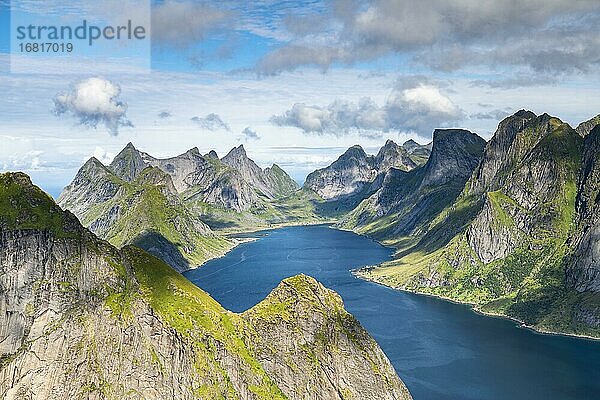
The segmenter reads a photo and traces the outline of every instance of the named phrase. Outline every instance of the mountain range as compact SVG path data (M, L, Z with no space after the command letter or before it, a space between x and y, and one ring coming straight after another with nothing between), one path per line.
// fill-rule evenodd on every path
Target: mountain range
M326 222L372 237L396 249L394 259L379 266L359 269L354 274L398 289L430 294L466 303L485 313L511 317L537 330L600 337L600 115L574 128L553 116L521 110L501 121L489 142L464 129L435 129L432 143L425 146L409 141L400 146L389 140L376 155L369 155L359 146L353 146L329 166L311 173L301 188L278 166L262 169L249 159L242 145L221 158L213 151L202 156L196 147L173 158L158 159L128 144L108 166L91 157L58 199L58 205L21 173L0 174L0 395L4 398L249 398L337 398L410 399L410 394L379 347L344 307L339 296L303 274L286 279L264 300L244 313L231 313L178 273L226 252L238 242L229 233L278 225Z
M301 275L287 278L262 301L244 313L238 314L226 310L208 295L166 264L138 247L127 245L118 249L84 228L73 214L61 209L23 173L5 173L0 176L0 396L6 399L223 399L228 398L251 399L329 399L333 398L410 399L410 394L379 347L356 320L344 310L341 298L309 277ZM108 193L123 191L123 182L134 182L147 174L159 180L161 190L173 190L165 182L165 176L140 165L137 174L126 174L114 164L115 173L93 164L87 166L121 178L113 187L105 181L97 183L105 190L98 198L106 198Z
M264 215L270 213L276 220L275 200L294 193L299 187L277 164L263 170L247 157L245 150L241 145L233 149L220 160L214 151L202 156L196 147L174 158L158 159L138 150L130 142L107 167L93 157L87 161L79 171L71 184L64 189L58 200L60 206L71 211L94 233L118 247L132 243L159 257L180 271L199 265L210 258L222 255L236 243L215 231L203 220L218 226L227 225L235 216L249 224L259 224L267 219ZM219 220L219 215L229 214L227 220Z
M357 271L357 275L397 288L431 294L469 303L484 312L509 316L539 330L600 337L600 296L598 292L598 189L600 182L598 174L598 140L600 129L594 124L598 117L573 128L556 117L522 110L503 120L490 141L475 140L467 143L472 133L453 131L456 136L451 151L440 136L449 132L435 131L432 155L423 167L406 173L398 171L388 178L388 184L364 201L339 223L342 227L378 238L398 249L394 260L379 267Z
M574 129L554 116L522 110L502 120L489 142L464 129L435 129L432 143L423 146L411 140L400 146L389 139L376 155L369 155L359 146L352 146L330 165L310 173L301 189L277 165L263 170L248 158L243 147L236 147L220 160L214 151L202 156L195 148L177 157L161 160L127 146L108 167L95 160L89 160L59 198L59 205L74 212L89 229L115 245L134 244L151 252L179 270L192 267L236 245L226 233L282 224L326 222L372 237L398 249L393 260L378 267L356 271L357 275L392 287L436 295L472 304L483 312L509 316L537 329L595 336L600 336L598 241L598 127L600 115L580 124Z
M138 150L129 142L107 167L92 156L80 169L71 184L66 187L58 198L58 204L76 215L84 225L100 237L119 247L132 244L144 249L181 271L198 266L208 259L222 255L237 243L226 234L233 232L270 227L277 224L327 222L340 213L340 203L345 203L344 210L355 205L371 192L364 187L377 187L386 171L393 167L409 170L416 167L429 152L428 147L410 141L405 144L408 150L389 140L376 156L368 156L358 145L352 148L330 167L313 173L302 189L277 165L262 169L248 157L242 144L220 159L214 150L202 156L196 147L176 157L160 159ZM352 183L354 190L345 192L343 196L327 196L328 188L320 188L316 182L320 179L330 187L335 179L338 190Z

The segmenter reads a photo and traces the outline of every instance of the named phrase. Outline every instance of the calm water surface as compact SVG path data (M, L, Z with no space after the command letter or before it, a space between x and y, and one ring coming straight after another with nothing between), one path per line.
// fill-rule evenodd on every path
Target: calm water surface
M378 342L410 390L416 400L441 399L525 399L600 399L600 342L558 336L542 335L517 327L510 321L478 315L467 307L433 298L397 291L353 277L349 270L360 266L377 264L391 257L392 251L364 237L322 226L282 228L248 235L261 239L238 246L224 257L210 261L201 268L185 272L186 277L208 292L225 307L237 312L246 310L260 301L284 278L300 273L309 274L341 295L349 312L356 316Z

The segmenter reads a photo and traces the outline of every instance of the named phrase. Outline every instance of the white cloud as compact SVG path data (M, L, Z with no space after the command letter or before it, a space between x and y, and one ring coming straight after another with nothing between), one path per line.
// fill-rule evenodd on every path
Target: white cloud
M261 73L272 74L305 66L317 66L324 69L336 64L352 64L389 55L399 55L421 65L444 71L452 71L471 65L494 67L500 65L531 71L551 73L584 73L600 65L600 54L597 27L600 20L600 3L596 0L526 0L514 1L480 0L475 7L472 0L367 0L363 1L334 2L329 11L321 13L328 21L303 25L301 30L288 26L288 33L293 37L259 60L255 68Z
M416 132L422 135L428 135L433 129L446 126L461 119L463 115L462 110L456 105L435 86L419 84L415 87L393 91L384 105L380 106L370 98L364 97L356 103L337 100L326 106L307 105L302 103L297 103L282 114L273 116L270 122L280 126L291 126L299 128L308 133L343 135L357 131L372 137L374 132L388 131L392 130Z
M121 90L119 85L108 80L98 77L93 77L81 81L76 84L70 92L57 94L54 100L54 114L59 115L69 113L78 118L81 125L85 125L95 128L102 123L112 135L117 135L119 127L124 126L132 126L131 122L126 118L127 104L120 99Z
M9 159L4 161L2 165L2 171L38 171L42 169L42 163L40 158L45 152L37 150L33 150L13 156Z
M152 39L160 44L167 44L179 46L185 46L196 43L204 38L207 33L216 28L221 24L229 19L232 14L228 11L190 1L178 1L168 0L155 6L152 11Z
M100 146L96 146L92 154L84 159L83 161L87 161L90 157L94 157L104 164L107 165L111 163L115 156L115 154L106 150Z

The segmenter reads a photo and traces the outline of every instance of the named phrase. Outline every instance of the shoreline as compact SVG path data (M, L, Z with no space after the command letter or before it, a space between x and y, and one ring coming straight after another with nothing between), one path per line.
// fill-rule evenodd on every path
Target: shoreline
M236 237L236 235L242 235L283 228L287 227L302 226L332 225L336 221L328 221L330 222L306 223L288 223L278 224L267 227L258 228L227 233L222 235L232 242L232 246L220 255L216 255L208 258L198 265L186 269L180 272L182 274L185 272L200 268L210 261L224 257L230 252L240 245L259 240L261 237Z
M502 319L513 322L516 327L527 330L538 335L559 336L569 338L574 338L587 340L596 342L600 341L600 337L587 335L547 330L538 328L532 325L528 325L523 321L517 318L504 314L484 311L477 307L477 304L468 302L461 301L445 296L422 292L415 290L398 287L393 287L382 283L372 278L370 278L359 273L358 270L352 270L351 272L356 278L382 286L389 289L411 294L433 298L455 304L466 306L473 312L482 316Z
M516 328L528 330L536 334L543 335L558 336L588 340L593 341L600 341L600 337L587 335L562 332L538 328L527 324L523 321L505 314L484 311L477 307L477 304L458 300L446 296L386 285L372 278L365 276L358 271L368 265L360 268L351 269L350 272L353 276L364 281L373 283L384 287L390 289L421 296L425 296L452 303L467 306L471 312L487 317L504 319L515 323ZM241 244L252 242L260 239L259 237L239 238L235 238L234 235L239 235L296 226L312 226L327 225L331 229L347 232L351 232L355 234L369 239L377 243L383 247L396 251L393 246L386 245L375 239L367 235L356 232L350 229L335 227L334 225L335 221L311 223L299 223L279 224L268 227L258 228L245 231L241 231L225 235L236 242L233 246L221 255L209 258L196 267L190 268L182 272L200 268L209 261L223 257ZM382 264L380 264L370 267L378 267Z

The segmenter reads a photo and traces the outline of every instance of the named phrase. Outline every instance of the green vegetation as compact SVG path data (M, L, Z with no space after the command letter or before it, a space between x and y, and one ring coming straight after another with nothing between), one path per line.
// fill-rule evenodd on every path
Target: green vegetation
M600 315L597 296L579 293L568 287L565 280L565 267L571 255L570 239L575 230L575 201L577 194L577 181L582 159L582 139L572 128L555 118L540 116L516 136L513 153L518 155L503 164L485 192L481 194L471 193L472 182L467 182L462 193L454 203L437 214L424 234L416 240L400 236L398 244L389 239L400 250L396 259L375 268L358 271L359 275L387 285L434 295L472 304L481 311L513 317L539 329L598 336L598 332L582 322L582 313L593 319ZM511 248L507 254L486 264L481 261L469 240L469 235L491 235L488 240L501 240L508 237ZM397 214L376 220L365 227L367 233L392 224L390 218L397 219ZM469 233L472 222L481 215L483 227ZM516 192L527 201L523 204L507 194Z
M22 173L5 173L0 175L0 227L5 227L11 229L18 229L29 230L33 229L50 231L58 237L71 237L79 235L78 223L74 218L69 219L47 194L32 184L28 176Z
M212 233L200 219L191 214L187 207L168 191L167 184L162 182L169 182L170 178L157 168L146 168L134 182L121 182L121 188L118 195L103 203L93 206L83 218L83 224L92 225L96 221L102 221L115 212L119 215L112 221L106 223L106 228L100 228L98 234L119 248L128 244L135 244L149 249L160 248L165 252L175 253L170 258L192 266L200 265L207 259L224 254L234 243L223 237Z
M263 398L278 399L286 398L272 381L244 342L244 322L240 316L224 309L206 293L164 263L135 247L128 246L123 249L134 268L135 276L139 282L142 295L165 323L193 342L197 353L197 371L202 377L210 371L220 370L214 357L215 349L211 347L219 343L224 346L227 351L242 361L241 374L247 375L250 382L255 382L252 386L253 390ZM225 375L218 383L219 393L236 393ZM198 394L216 393L210 388L205 386L197 389Z

